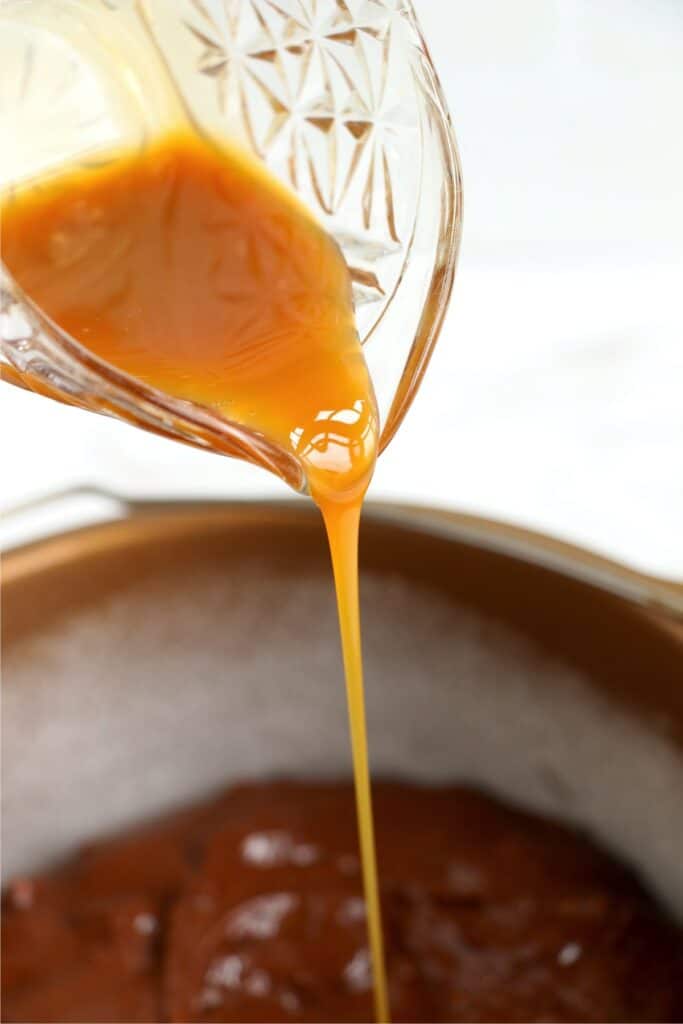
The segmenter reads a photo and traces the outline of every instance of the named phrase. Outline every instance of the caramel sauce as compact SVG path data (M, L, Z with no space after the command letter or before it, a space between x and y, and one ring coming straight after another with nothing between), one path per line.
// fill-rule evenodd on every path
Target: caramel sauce
M140 154L123 154L99 169L67 171L15 191L2 208L3 259L23 290L63 329L107 363L176 398L202 404L278 444L301 461L311 495L321 509L329 537L337 596L348 702L358 820L377 1020L389 1019L377 877L364 704L358 596L358 526L362 501L373 471L377 452L378 420L372 386L355 327L348 271L337 246L296 199L244 154L214 150L195 137L177 135L158 141Z

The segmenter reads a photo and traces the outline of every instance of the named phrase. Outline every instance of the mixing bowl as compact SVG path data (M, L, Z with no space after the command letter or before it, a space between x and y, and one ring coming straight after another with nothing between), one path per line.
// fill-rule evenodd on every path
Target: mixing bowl
M334 598L323 532L316 511L297 502L280 504L151 503L128 507L124 517L35 542L6 554L4 562L3 830L5 875L38 869L72 852L84 840L116 830L242 778L347 776L351 770ZM372 767L375 774L432 782L466 780L520 805L577 825L630 864L673 912L683 916L683 599L680 588L648 580L578 550L484 520L424 510L369 505L361 543L363 618Z

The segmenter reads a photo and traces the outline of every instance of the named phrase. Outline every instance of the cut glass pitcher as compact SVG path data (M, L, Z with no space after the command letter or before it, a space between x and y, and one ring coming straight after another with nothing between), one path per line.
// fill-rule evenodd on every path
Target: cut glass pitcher
M377 397L382 425L380 450L394 435L419 385L441 325L452 286L460 234L462 207L460 170L450 118L411 4L405 0L4 0L0 12L0 193L69 166L96 169L173 127L188 126L213 142L243 145L300 196L340 246L350 271L357 325ZM248 460L272 470L298 491L307 485L297 458L265 437L200 406L158 391L97 358L43 313L0 263L0 369L5 380L93 411L114 415L157 433Z

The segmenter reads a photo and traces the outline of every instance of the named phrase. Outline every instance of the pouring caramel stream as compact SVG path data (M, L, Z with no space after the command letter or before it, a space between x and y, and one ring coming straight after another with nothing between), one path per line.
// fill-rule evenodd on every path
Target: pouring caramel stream
M328 533L336 587L347 692L360 841L377 1020L389 1021L376 865L363 688L358 592L358 525L363 498L372 475L377 452L378 420L372 386L356 331L347 268L335 244L298 201L246 155L216 150L191 135L176 135L160 140L140 154L118 154L102 168L66 171L19 188L2 205L2 259L23 289L60 327L107 363L178 399L201 404L290 451L302 465L312 497L320 507Z

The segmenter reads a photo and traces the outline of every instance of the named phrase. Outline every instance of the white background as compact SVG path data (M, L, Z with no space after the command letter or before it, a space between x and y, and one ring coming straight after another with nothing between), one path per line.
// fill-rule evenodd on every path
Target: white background
M645 570L683 578L683 2L669 0L416 0L416 7L449 101L464 166L466 206L462 253L452 306L428 376L401 433L381 460L371 495L443 505L512 521L570 539ZM4 506L71 484L94 483L137 495L285 496L282 484L258 471L147 436L122 425L4 387L0 403ZM422 453L438 426L451 440L431 461Z

